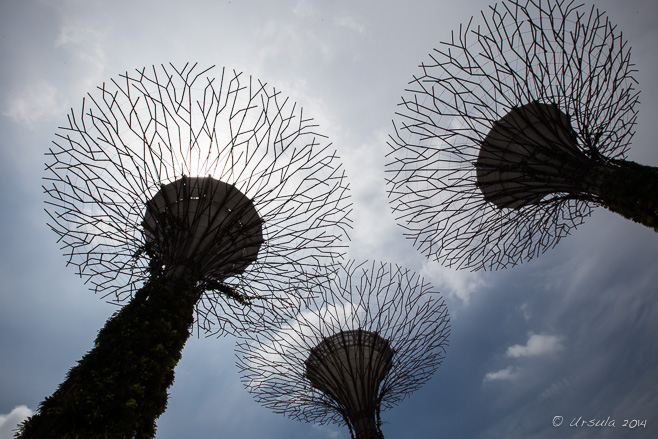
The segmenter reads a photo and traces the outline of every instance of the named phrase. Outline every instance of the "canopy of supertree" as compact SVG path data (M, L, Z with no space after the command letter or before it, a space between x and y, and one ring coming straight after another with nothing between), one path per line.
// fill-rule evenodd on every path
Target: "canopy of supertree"
M443 300L419 275L395 265L377 262L357 262L350 260L338 270L330 283L316 284L314 297L296 309L283 310L288 321L285 325L244 337L238 344L238 362L243 382L259 403L276 412L297 420L321 424L332 423L348 426L353 437L359 438L382 437L380 412L392 407L428 381L443 360L450 330L448 312Z
M170 275L183 267L193 274L197 289L204 291L196 304L195 319L199 330L214 333L234 332L248 316L280 306L287 295L305 291L290 285L305 283L306 266L323 261L328 268L344 251L349 224L350 200L345 176L335 150L300 106L263 82L233 70L189 64L148 67L121 74L89 93L79 111L72 110L49 151L44 187L51 228L56 232L68 262L96 293L120 304L131 298L148 279L159 274Z
M405 234L420 252L446 266L476 270L505 268L532 259L553 246L587 218L598 204L652 228L658 228L656 194L658 171L624 160L632 137L637 115L638 98L628 44L602 11L569 1L507 0L495 4L452 33L452 37L435 48L406 89L393 121L394 131L390 138L386 169L390 205Z

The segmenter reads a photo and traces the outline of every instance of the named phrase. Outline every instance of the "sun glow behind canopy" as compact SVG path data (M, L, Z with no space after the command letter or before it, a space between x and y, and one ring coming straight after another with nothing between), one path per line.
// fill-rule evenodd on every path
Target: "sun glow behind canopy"
M262 279L301 279L302 266L324 260L331 261L344 250L341 241L347 234L350 210L344 172L331 145L299 106L268 85L241 73L227 70L199 69L194 65L185 65L181 70L173 66L147 68L124 74L100 86L85 98L81 113L70 112L67 126L61 127L50 153L45 188L52 229L57 232L70 264L77 266L79 274L94 285L94 289L119 301L139 287L147 274L148 262L143 253L147 241L142 228L146 205L163 187L185 178L208 177L233 186L253 204L262 221L263 244L258 257L241 276L249 288L261 288L257 296L262 298L282 294L282 289L269 286L254 287ZM291 267L296 267L297 274L292 274Z

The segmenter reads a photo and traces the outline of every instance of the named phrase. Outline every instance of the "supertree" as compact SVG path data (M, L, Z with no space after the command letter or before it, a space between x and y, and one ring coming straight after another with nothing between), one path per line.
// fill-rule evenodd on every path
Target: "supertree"
M307 293L305 286L324 273L306 268L321 265L330 274L336 258L341 258L349 225L349 196L344 174L334 150L301 108L264 83L234 71L204 69L188 63L180 68L171 65L147 68L120 75L84 98L79 116L72 110L49 152L45 188L50 227L55 231L69 261L95 292L124 306L105 323L92 348L72 370L54 394L41 403L38 413L22 425L19 438L151 438L155 432L155 420L166 408L167 388L173 383L175 367L196 320L198 331L218 335L258 329L258 323L276 323L276 308Z
M276 412L300 421L347 425L353 438L359 439L382 438L380 412L395 405L426 382L442 362L450 330L448 314L444 301L415 273L392 264L348 261L330 282L313 286L318 293L300 307L287 309L288 323L272 330L250 334L238 344L238 364L244 384L259 403Z
M559 240L584 221L598 204L658 231L658 172L653 168L625 160L637 116L634 68L630 61L630 47L599 9L587 9L570 1L510 0L495 4L460 29L430 54L430 60L419 65L423 71L410 82L394 119L387 164L389 197L394 213L419 251L447 266L474 269L498 269L524 262L555 246Z

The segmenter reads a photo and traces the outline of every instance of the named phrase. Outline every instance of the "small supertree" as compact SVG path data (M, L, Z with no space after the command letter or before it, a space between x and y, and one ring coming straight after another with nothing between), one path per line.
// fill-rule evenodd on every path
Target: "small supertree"
M594 206L601 205L658 231L658 172L654 168L623 160L633 133L638 99L628 45L603 13L594 8L587 10L571 1L549 0L507 0L482 11L479 23L473 19L430 55L430 60L421 64L422 73L411 81L394 120L395 133L389 143L391 160L387 165L390 202L408 237L423 254L451 267L478 269L498 269L524 262L551 248L589 215Z
M179 68L165 65L123 74L88 95L78 116L72 111L50 150L45 188L51 228L56 232L69 261L97 293L125 306L113 315L99 333L94 346L71 371L55 393L41 403L38 413L24 423L18 438L146 438L154 436L156 419L164 410L175 367L196 320L198 330L211 334L235 333L245 329L258 330L258 323L275 323L276 308L307 292L305 286L324 273L307 270L320 262L330 273L334 259L342 255L350 210L346 181L334 151L299 107L260 81L221 68L217 73L188 64Z
M347 425L353 438L360 439L382 438L380 412L393 406L425 383L443 361L449 333L449 317L444 301L415 273L395 265L374 262L370 265L349 261L329 283L315 285L316 296L299 309L286 309L288 322L283 326L255 334L238 344L238 362L243 382L258 402L276 412L301 421Z

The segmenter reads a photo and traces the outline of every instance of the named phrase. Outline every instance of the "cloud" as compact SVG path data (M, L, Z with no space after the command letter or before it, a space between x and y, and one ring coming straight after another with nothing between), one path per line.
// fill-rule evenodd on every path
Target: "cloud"
M494 372L490 372L485 375L484 382L495 381L510 381L516 378L518 375L517 371L511 366L508 366L507 368L499 370Z
M506 355L513 358L528 357L551 355L557 353L563 349L562 341L561 337L551 335L531 334L526 345L515 345L508 347Z
M312 429L318 434L328 438L329 439L335 439L340 437L344 435L344 431L336 426L332 425L322 424L324 425L316 424L312 424Z
M538 334L530 333L527 343L523 345L518 344L507 347L506 356L510 358L518 358L539 357L552 355L563 350L562 337L552 335ZM530 372L526 365L518 367L509 366L503 369L487 373L484 378L483 382L500 381L508 381L516 379L522 374L525 376ZM546 391L544 397L550 396L550 393L559 390L556 387Z
M362 34L362 35L366 33L366 29L365 25L352 16L342 16L334 18L334 23L339 26L346 28L357 33Z
M316 10L313 6L310 1L306 0L299 0L295 5L292 10L293 14L298 17L303 18L310 17L316 15Z
M520 310L523 316L525 321L528 322L532 316L531 311L530 313L528 302L525 302L519 306L519 310Z
M292 76L290 72L299 72L305 69L304 65L310 58L314 62L323 63L334 58L337 49L329 39L320 39L317 34L309 31L303 24L306 19L285 21L274 18L270 18L259 27L254 36L259 43L251 60L254 65L249 71L257 71L266 66L284 66L288 68L281 70L282 75ZM280 85L279 78L271 75L276 68L269 68L268 82L275 82Z
M350 233L351 243L348 253L348 257L360 260L372 259L395 262L405 266L403 247L412 250L410 245L403 240L400 229L395 223L392 215L385 215L389 208L385 192L382 188L384 180L384 156L378 153L388 134L380 130L373 133L370 138L360 144L352 146L349 152L349 160L345 162L346 171L350 181L353 203L352 219L354 228ZM337 145L349 145L354 141L347 135L336 134ZM415 258L415 253L411 253Z
M43 117L59 115L65 111L66 107L62 100L56 87L44 79L28 86L24 86L19 92L13 94L7 99L3 115L8 116L16 122L25 125L28 129L33 129L36 122Z
M482 272L472 272L464 270L456 270L444 267L435 262L427 260L423 264L420 274L429 281L444 294L453 296L461 300L464 305L468 305L473 294L487 285L486 274Z
M97 23L89 22L88 16L83 18L77 19L66 18L68 22L61 27L59 34L55 42L55 46L66 49L83 65L79 66L86 72L88 72L85 88L90 89L94 86L103 75L107 65L106 42L108 30L106 24L95 22Z
M21 422L33 414L33 412L25 405L16 406L9 414L4 415L0 415L0 439L9 439L13 438L16 429Z
M562 377L558 380L550 384L539 396L539 400L542 400L550 398L559 393L564 391L571 385L571 381L567 378Z

